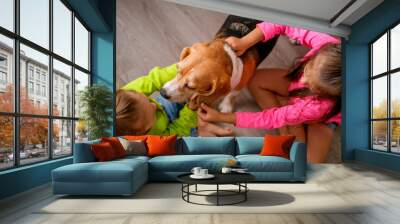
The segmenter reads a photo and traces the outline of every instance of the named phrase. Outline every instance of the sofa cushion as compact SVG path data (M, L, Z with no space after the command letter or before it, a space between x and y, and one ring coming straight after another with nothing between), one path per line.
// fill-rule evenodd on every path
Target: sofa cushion
M91 149L96 159L96 161L100 161L101 162L113 160L118 158L118 157L115 152L115 151L112 146L109 142L104 142L97 144L93 144L91 145Z
M263 146L264 142L264 138L262 137L236 137L237 146L236 149L236 155L253 154L259 154Z
M53 181L62 182L129 182L133 181L132 178L136 173L139 176L147 176L147 164L144 160L138 159L120 159L122 160L117 160L105 162L100 162L80 163L72 164L57 168L52 173L53 177Z
M177 150L176 149L176 141L177 137L176 135L168 136L163 136L149 135L146 140L148 148L148 156L152 157L166 155L175 155Z
M121 158L126 156L126 152L118 137L104 137L100 140L103 142L109 142L112 147L114 151L117 158Z
M188 155L211 154L219 154L234 155L235 151L235 143L233 137L182 137L182 154Z
M119 137L119 139L124 148L125 152L126 150L126 155L138 155L143 156L147 155L147 151L146 144L144 141L138 140L126 140L125 138Z
M236 160L237 159L239 164L241 168L246 168L251 172L292 172L293 170L293 164L291 160L286 159L282 157L272 156L249 155L240 155L236 156Z
M184 155L164 156L154 157L149 160L149 170L152 172L156 171L171 172L169 171L178 172L190 172L193 167L202 167L208 169L213 172L219 171L227 162L229 160L235 159L232 155L220 155L210 154L208 155Z
M283 157L289 159L290 159L290 155L289 157L291 147L296 137L297 136L291 135L270 135L266 134L264 138L264 144L262 149L260 153L260 155L265 156L276 156Z

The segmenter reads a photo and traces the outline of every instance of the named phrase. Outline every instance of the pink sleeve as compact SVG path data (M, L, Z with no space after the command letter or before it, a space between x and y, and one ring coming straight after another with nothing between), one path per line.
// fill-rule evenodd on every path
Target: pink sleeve
M267 109L261 112L236 112L236 127L241 128L253 128L272 129L281 127L287 125L293 125L302 124L306 122L317 121L323 118L324 115L330 112L330 111L333 106L333 102L330 100L325 100L317 99L314 97L308 97L304 98L296 98L293 104L288 105L284 106Z
M263 32L264 36L264 42L269 40L273 38L274 36L279 35L285 35L292 39L297 40L301 44L311 49L303 58L308 58L313 55L323 46L328 43L340 44L340 39L334 37L330 35L323 33L316 32L304 29L282 25L266 22L262 22L256 25Z

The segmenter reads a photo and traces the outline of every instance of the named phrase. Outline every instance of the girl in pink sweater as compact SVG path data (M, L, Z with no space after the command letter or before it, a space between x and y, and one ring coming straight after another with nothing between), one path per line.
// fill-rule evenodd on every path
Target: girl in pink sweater
M235 124L238 128L257 128L270 129L279 128L281 135L294 134L299 141L307 141L308 160L312 162L321 162L325 161L333 139L334 127L341 124L340 108L341 86L341 55L340 40L327 34L281 25L266 22L262 22L251 32L242 38L229 37L225 41L240 55L259 41L267 41L278 35L285 35L311 49L291 71L280 69L258 69L249 86L249 90L263 111L259 112L249 112L221 113L203 104L199 116L202 120L210 122L226 122ZM306 133L302 124L308 124Z

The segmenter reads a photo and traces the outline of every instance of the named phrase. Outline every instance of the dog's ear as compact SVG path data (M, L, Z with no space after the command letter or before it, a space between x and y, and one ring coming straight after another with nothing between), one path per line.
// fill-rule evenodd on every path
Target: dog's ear
M188 55L189 57L190 52L191 54L191 49L189 47L185 47L181 52L180 57L180 61L184 60Z
M211 84L210 88L207 91L199 93L200 96L204 96L204 97L212 95L216 90L217 88L217 80L214 79Z
M211 83L210 89L204 92L198 92L194 94L193 95L190 99L188 104L189 108L193 110L197 110L200 106L201 103L205 103L209 105L210 105L213 103L214 99L215 98L210 95L214 94L217 88L217 80L213 80L212 85Z
M189 109L194 110L192 111L196 111L200 106L199 95L200 94L197 93L193 94L191 98L189 100L188 105Z

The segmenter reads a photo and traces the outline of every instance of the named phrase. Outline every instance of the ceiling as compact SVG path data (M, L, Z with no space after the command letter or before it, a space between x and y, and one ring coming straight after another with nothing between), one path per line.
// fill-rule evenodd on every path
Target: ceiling
M172 2L221 12L231 14L253 18L261 20L273 22L300 27L345 37L349 35L351 31L351 25L374 8L380 4L384 0L165 0Z
M287 0L252 0L250 1L246 1L246 4L267 9L272 9L293 14L320 19L329 20L352 0L303 0L299 1ZM245 1L239 0L228 0L229 2L242 3Z

